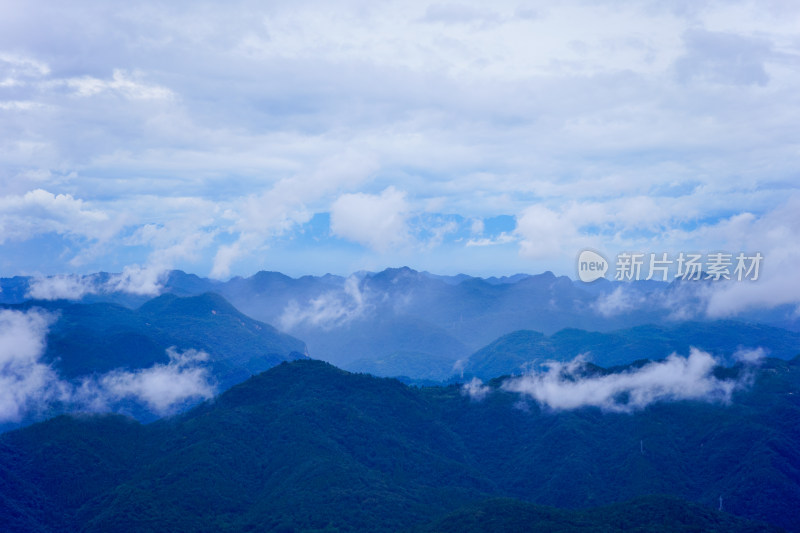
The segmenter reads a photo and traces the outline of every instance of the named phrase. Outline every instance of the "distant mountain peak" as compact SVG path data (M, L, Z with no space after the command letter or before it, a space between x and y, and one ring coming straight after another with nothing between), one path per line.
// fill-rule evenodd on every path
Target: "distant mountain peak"
M238 315L242 314L223 297L213 292L207 292L199 295L182 297L171 294L164 294L149 301L140 307L140 312L147 314L199 316L218 313Z

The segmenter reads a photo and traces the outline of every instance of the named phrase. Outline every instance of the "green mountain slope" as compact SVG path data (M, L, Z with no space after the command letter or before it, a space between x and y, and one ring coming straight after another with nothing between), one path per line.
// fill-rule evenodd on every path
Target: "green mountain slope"
M694 533L700 531L708 533L742 533L775 532L781 529L766 524L756 523L675 498L662 496L650 496L608 506L590 509L582 512L545 507L510 499L493 499L463 508L418 530L419 533L457 533L520 532L597 533L637 532L662 533Z
M499 387L501 379L490 383L492 390L481 403L464 395L458 386L411 389L394 380L348 373L321 362L304 360L278 365L182 415L145 425L114 417L62 417L0 436L1 509L9 531L79 529L90 531L399 531L430 527L434 529L460 519L464 529L482 527L484 519L511 520L513 513L498 512L496 518L481 502L498 497L519 500L508 505L543 505L572 511L545 510L555 523L588 522L648 531L654 523L681 524L701 530L730 524L733 532L746 525L715 511L722 495L726 512L800 531L799 427L800 361L767 360L748 390L737 393L730 405L690 401L656 404L634 414L605 413L591 408L559 412L547 411ZM635 500L655 493L695 502L690 506L674 500ZM633 503L591 512L575 511L629 501Z

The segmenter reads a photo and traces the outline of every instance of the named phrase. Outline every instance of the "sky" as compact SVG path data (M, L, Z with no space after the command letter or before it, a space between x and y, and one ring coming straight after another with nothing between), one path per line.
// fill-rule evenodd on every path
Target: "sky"
M717 302L800 303L800 130L800 4L792 1L688 1L442 2L279 1L269 2L0 2L0 277L126 272L129 280L145 284L172 267L221 280L269 269L294 275L354 272L404 266L441 274L504 275L550 271L575 277L577 253L588 247L612 258L621 251L763 253L762 280L728 289Z

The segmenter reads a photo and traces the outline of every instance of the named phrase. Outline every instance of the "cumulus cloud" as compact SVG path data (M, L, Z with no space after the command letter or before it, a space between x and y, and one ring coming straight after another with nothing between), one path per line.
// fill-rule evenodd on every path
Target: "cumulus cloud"
M653 238L664 233L664 228L679 226L688 217L697 216L697 207L683 199L655 199L646 195L638 194L634 186L631 195L612 199L587 199L580 201L570 200L554 207L536 203L518 213L514 235L519 239L520 255L533 259L552 259L572 255L582 248L603 248L602 244L612 243L617 249L635 249L640 246L652 246ZM580 195L579 190L592 185L587 183L577 183L571 194Z
M179 353L174 346L166 350L169 357L169 364L157 364L151 367L134 371L113 371L99 377L95 387L83 383L84 393L88 390L94 390L94 394L87 395L91 404L97 405L112 401L131 399L142 403L156 413L162 415L172 412L178 406L189 400L212 398L215 388L207 367L201 365L210 358L206 352L191 349Z
M152 223L154 198L191 195L208 200L212 220L198 225L228 236L205 247L200 260L219 278L276 264L265 250L284 237L295 238L314 214L327 214L337 198L334 234L385 253L404 243L404 214L435 202L439 214L486 220L501 214L518 215L519 258L478 231L457 250L465 270L477 273L475 264L501 264L512 271L529 271L532 259L547 259L550 271L571 272L569 260L580 246L634 248L652 243L681 245L680 232L688 225L750 211L760 217L796 188L798 97L796 8L788 3L705 3L688 18L643 2L610 9L608 3L569 2L543 10L520 9L517 2L498 2L489 7L458 1L387 4L366 11L356 2L210 6L202 12L146 2L147 17L122 15L84 2L59 7L30 0L0 17L0 190L25 198L34 190L52 191L51 209L12 206L0 199L0 234L6 259L14 245L48 233L48 245L72 250L44 259L52 265L82 246L93 250L72 267L93 264L99 270L119 270L118 258L145 266L153 242L120 250L119 223L131 230ZM362 220L343 206L378 199L388 203L386 213ZM309 264L306 251L281 249L281 262L299 273ZM363 251L324 239L320 243L338 248L341 270L364 256ZM417 262L446 264L455 248L431 246ZM405 205L374 194L392 184L406 192ZM64 28L43 42L37 27ZM762 288L771 301L780 294L777 285ZM36 267L11 261L20 274ZM700 241L702 248L719 248L717 240ZM86 20L95 20L92 32L80 31ZM141 196L149 200L135 204L119 200ZM17 251L30 257L35 241Z
M98 376L86 378L79 383L73 383L61 378L51 366L42 361L46 346L46 336L55 316L35 309L26 311L0 310L0 423L18 422L26 416L56 404L72 408L99 411L113 409L121 400L134 400L158 414L167 414L187 401L210 398L215 390L214 380L206 364L210 358L207 353L191 349L181 352L172 346L166 351L170 362L132 371L117 370Z
M643 291L627 286L620 286L612 292L598 296L594 304L595 310L606 317L638 309L664 309L672 320L684 320L702 317L715 319L728 317L758 309L771 308L784 305L797 306L800 301L800 279L790 274L800 262L800 248L793 236L800 232L800 220L796 215L800 207L800 194L787 192L781 202L764 213L743 212L680 229L674 227L673 213L686 212L679 209L687 200L682 200L659 214L639 217L629 211L617 219L611 204L597 211L585 220L594 220L595 229L609 223L613 229L617 248L657 254L668 251L669 257L674 261L680 252L698 252L706 262L709 254L719 251L732 255L728 271L731 280L721 279L699 283L689 282L673 284L663 290ZM647 227L672 227L659 245L645 234L638 239L622 239L623 234L633 226L637 218ZM735 273L741 253L745 268L752 266L754 257L761 256L757 269L739 279ZM571 208L555 214L559 219L576 220L574 211L584 204L576 204ZM579 240L573 240L573 250L579 249ZM642 280L648 274L646 265L641 272ZM672 281L675 273L671 272L666 281ZM618 202L619 213L626 212Z
M323 157L308 168L293 169L290 174L280 179L268 190L237 199L230 208L224 211L223 217L232 221L229 232L238 236L233 243L220 245L214 258L211 276L219 279L227 277L233 264L243 258L267 247L272 239L286 234L311 220L313 213L308 207L342 189L347 190L367 180L377 167L376 159L367 151L361 152L348 148L338 153Z
M527 257L537 259L554 257L562 254L565 245L576 237L576 229L573 224L558 213L546 207L539 205L534 205L525 209L518 218L515 232L520 236L520 253Z
M113 274L109 279L107 286L111 291L117 291L140 295L150 296L154 296L159 294L168 271L158 267L134 265L125 266L121 273Z
M714 284L708 291L705 310L709 317L716 318L731 316L746 310L756 308L769 308L781 305L800 303L800 277L793 274L800 263L800 245L795 237L800 231L800 194L795 193L771 211L760 216L734 216L723 220L703 232L703 236L710 240L725 243L726 248L735 254L742 252L749 256L759 252L763 257L757 281L740 281L733 279L729 282Z
M52 233L85 237L91 239L104 239L115 233L116 229L108 214L103 211L88 207L83 201L68 194L55 194L42 189L36 189L21 195L9 195L0 197L0 245L7 241L26 240L40 234Z
M461 394L468 396L471 400L478 401L482 401L491 391L490 387L483 385L483 381L476 377L474 377L471 381L461 386Z
M24 312L13 310L0 310L0 423L20 421L28 411L42 408L50 401L63 398L65 391L55 372L50 366L39 361L45 350L45 337L53 317L45 312L34 310Z
M668 401L693 400L725 403L730 401L733 392L744 384L744 377L737 380L723 380L714 376L713 371L719 362L708 353L692 348L688 357L681 357L674 354L662 361L652 362L640 368L604 375L585 374L585 361L579 357L568 363L552 362L548 364L546 370L507 380L503 385L503 389L522 394L553 410L567 410L585 407L597 407L605 411L616 412L631 412L643 409L652 403Z
M360 280L355 276L350 276L346 280L342 291L330 291L312 299L302 306L295 300L290 301L279 319L282 328L287 331L304 324L329 330L346 324L362 316L370 306L367 295L360 287Z
M335 235L354 241L378 251L388 251L391 247L405 244L409 239L407 221L409 207L404 192L388 187L379 195L359 193L342 195L331 205L331 230Z

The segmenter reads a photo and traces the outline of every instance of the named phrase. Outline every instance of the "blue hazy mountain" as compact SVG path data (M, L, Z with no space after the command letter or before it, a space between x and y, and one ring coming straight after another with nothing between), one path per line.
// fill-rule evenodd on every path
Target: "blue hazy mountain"
M303 342L242 314L222 297L211 292L199 296L183 297L167 294L151 300L135 310L114 304L99 303L91 304L47 303L45 308L58 312L58 319L51 327L48 336L45 360L53 365L62 376L71 379L93 373L103 373L117 368L136 369L146 368L156 363L167 363L166 348L203 350L209 354L217 377L224 389L285 360L293 359L306 351ZM29 302L26 307L39 307L43 302Z
M736 317L736 323L730 322L730 331L724 331L702 316L702 295L711 282L613 282L604 279L588 284L548 273L483 279L469 276L440 276L403 267L376 272L362 272L347 278L331 275L293 278L277 272L260 272L248 278L236 277L223 283L174 270L165 278L164 293L185 297L210 292L221 294L242 313L304 340L312 356L355 371L422 379L447 375L446 366L454 367L499 338L521 330L543 332L550 346L533 347L533 357L569 358L589 349L601 364L622 364L644 357L659 357L691 344L716 352L718 343L730 352L727 337L741 339L740 345L754 348L760 345L740 334L738 323L758 323L800 331L795 310L783 307L767 310L750 310ZM143 305L145 297L99 290L83 295L82 302L108 301L133 308ZM9 301L25 300L30 278L0 279L0 298ZM700 333L691 338L703 341L696 343L669 342L666 351L659 344L664 334L659 328L679 328L683 322ZM765 338L764 348L771 349L791 336L774 328L775 339ZM618 338L601 340L582 338L601 333L615 333ZM106 283L109 275L101 273L86 277L93 283ZM496 369L511 373L517 366L498 361ZM635 332L632 328L655 324L650 331ZM524 355L511 357L522 362L532 359ZM716 331L704 340L703 329ZM580 339L558 339L574 335ZM772 355L784 357L780 350ZM480 373L490 377L492 371Z
M385 356L375 357L366 357L351 362L343 368L351 371L368 373L380 377L391 377L406 378L413 382L442 382L454 376L454 361L449 357L437 356L429 353L400 351Z
M354 369L357 361L384 360L400 352L428 355L431 361L463 359L500 337L518 330L532 330L551 335L565 329L608 332L652 324L674 326L684 322L705 324L710 322L689 312L702 308L699 295L708 283L676 281L672 283L645 281L625 284L603 280L590 284L575 282L564 276L558 277L550 273L484 279L466 276L438 276L404 267L387 269L376 273L361 273L348 279L332 275L292 278L276 272L261 272L249 278L236 278L224 283L208 282L245 314L274 325L304 340L315 357ZM753 310L736 318L738 322L757 322L798 330L792 309L777 308L770 311ZM173 273L166 285L166 290L200 290L203 282L199 277L187 284L185 273ZM624 302L617 303L613 295L623 288L625 292ZM652 306L647 298L662 303Z
M773 531L764 522L800 532L800 453L796 445L800 436L800 360L768 360L756 372L749 387L736 392L730 404L685 401L656 404L633 414L606 413L594 408L552 412L531 403L520 409L520 396L502 389L500 379L488 384L492 391L482 402L471 400L457 387L410 388L394 380L348 373L320 361L301 360L275 366L182 415L145 425L119 416L63 416L0 436L0 514L6 531L483 531L507 527L587 531ZM734 367L719 371L734 376L743 369Z
M281 274L263 272L246 279L234 279L219 288L220 292L243 312L258 319L275 324L307 342L310 352L316 357L347 367L362 359L381 359L400 352L427 354L433 359L449 358L454 362L465 357L501 335L520 329L535 329L551 333L568 326L589 329L606 328L619 324L628 325L627 319L603 318L591 310L597 295L576 286L569 278L547 273L535 276L521 276L501 282L465 277L446 280L407 268L397 268L362 275L348 280L334 276L290 278ZM658 314L636 315L637 324L661 318Z
M583 354L589 360L603 367L628 364L638 359L660 360L674 353L686 355L693 346L730 362L738 350L762 348L769 356L782 359L790 359L800 354L800 333L770 326L729 321L685 322L669 325L644 325L606 333L585 331L576 329L565 329L548 336L540 332L526 330L516 331L503 336L471 355L459 369L464 377L476 377L487 379L506 374L517 374L532 366L549 361L567 361Z

